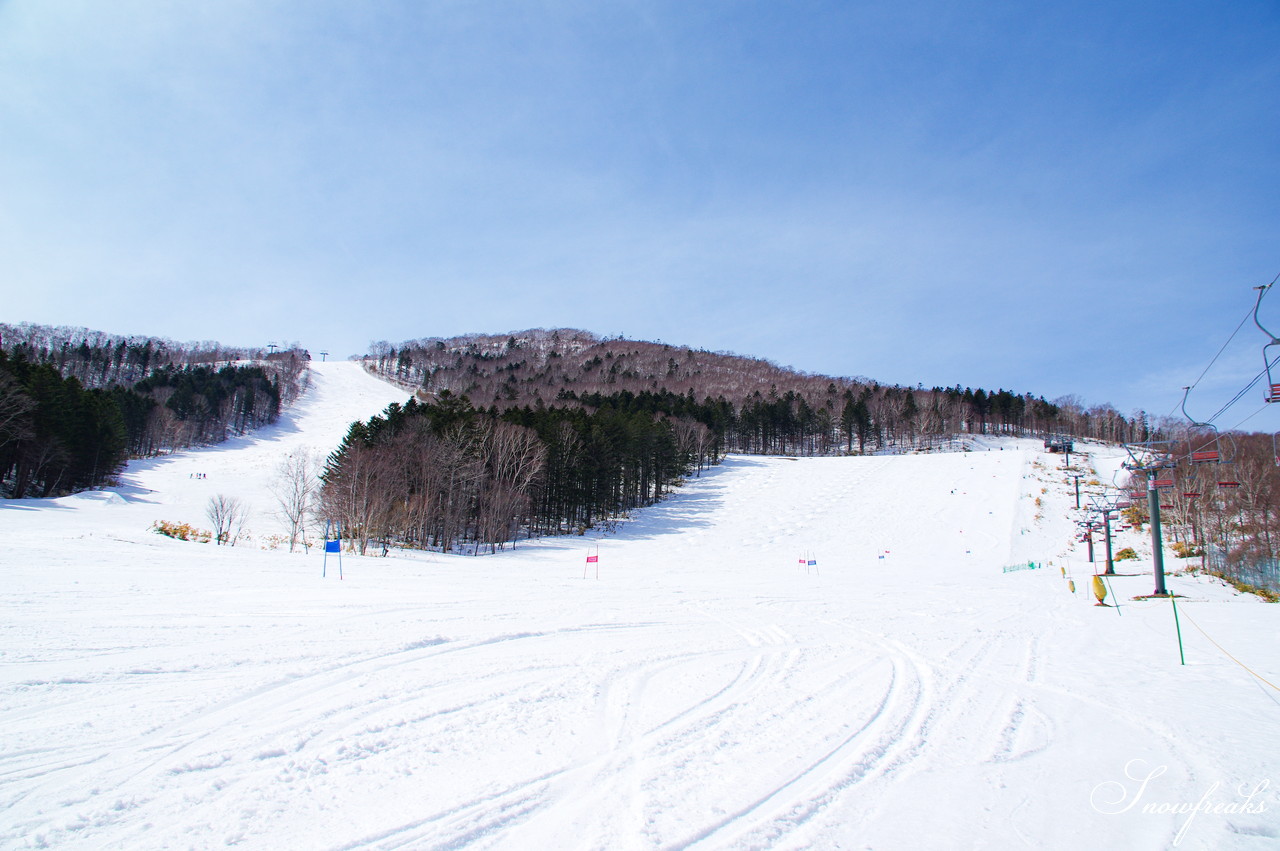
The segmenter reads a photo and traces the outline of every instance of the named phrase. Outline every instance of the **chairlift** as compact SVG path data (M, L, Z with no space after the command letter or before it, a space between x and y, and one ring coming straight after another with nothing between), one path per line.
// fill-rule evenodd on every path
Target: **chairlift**
M1073 441L1071 437L1067 435L1056 434L1046 437L1043 442L1045 450L1051 453L1056 453L1061 452L1069 454L1073 451Z
M1132 472L1147 473L1151 471L1175 466L1176 460L1174 455L1172 442L1167 440L1148 441L1120 444L1130 459L1121 464L1122 468Z
M1222 489L1238 489L1240 486L1240 482L1236 481L1218 481L1217 486Z
M1258 312L1263 297L1270 288L1270 284L1257 287L1258 295L1253 312L1253 316L1256 326L1267 335L1269 341L1263 348L1264 366L1266 378L1266 392L1264 398L1265 402L1270 403L1280 402L1280 376L1273 375L1272 368L1272 359L1268 351L1274 347L1280 346L1280 340L1266 328L1262 326L1258 318Z
M1235 442L1229 435L1220 435L1216 426L1206 422L1200 422L1191 417L1185 407L1191 387L1185 387L1181 407L1183 415L1191 422L1192 426L1209 431L1207 439L1201 442L1198 436L1188 439L1193 446L1189 454L1189 460L1193 465L1204 464L1233 463L1235 455Z
M1182 493L1183 498L1192 499L1197 498L1201 496L1200 492L1191 491L1187 491Z

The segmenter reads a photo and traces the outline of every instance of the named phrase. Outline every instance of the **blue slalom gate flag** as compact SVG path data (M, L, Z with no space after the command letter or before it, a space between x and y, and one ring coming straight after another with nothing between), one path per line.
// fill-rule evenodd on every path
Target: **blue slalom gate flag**
M336 554L338 560L339 572L339 578L343 579L341 551L341 525L326 523L324 542L324 546L325 560L322 569L322 578L326 576L327 572L327 558L330 553ZM330 540L329 535L331 530L336 533L338 537Z

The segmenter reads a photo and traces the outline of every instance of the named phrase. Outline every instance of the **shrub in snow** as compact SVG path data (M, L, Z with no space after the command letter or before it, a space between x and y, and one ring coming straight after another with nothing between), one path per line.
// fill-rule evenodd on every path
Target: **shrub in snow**
M199 529L185 523L177 523L161 520L155 522L151 528L157 533L180 540L207 543L213 538L211 531Z
M1180 558L1186 558L1199 557L1203 555L1203 549L1189 542L1181 541L1175 541L1171 547L1175 555Z

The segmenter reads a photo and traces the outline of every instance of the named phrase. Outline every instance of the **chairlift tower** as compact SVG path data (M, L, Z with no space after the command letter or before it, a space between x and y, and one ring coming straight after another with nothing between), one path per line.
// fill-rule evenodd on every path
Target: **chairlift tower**
M1117 499L1105 496L1091 495L1090 500L1094 507L1093 510L1102 517L1105 538L1106 558L1106 565L1104 573L1109 576L1115 575L1112 547L1112 537L1111 522L1113 513L1118 513Z
M1089 563L1093 564L1095 560L1094 544L1093 533L1102 529L1102 525L1092 519L1078 522L1078 527L1083 530L1083 539L1087 546L1087 559Z
M1075 507L1078 511L1081 507L1080 500L1080 479L1085 475L1082 473L1068 473L1067 476L1074 480L1075 500Z
M1174 486L1172 472L1176 465L1176 460L1170 451L1171 441L1148 441L1134 444L1122 444L1130 460L1122 465L1125 469L1147 475L1147 494L1151 527L1151 536L1153 551L1153 571L1155 582L1154 596L1168 596L1164 578L1163 547L1160 520L1160 507L1159 490Z
M323 363L326 359L329 352L325 351L321 351L320 353L322 357L322 361Z

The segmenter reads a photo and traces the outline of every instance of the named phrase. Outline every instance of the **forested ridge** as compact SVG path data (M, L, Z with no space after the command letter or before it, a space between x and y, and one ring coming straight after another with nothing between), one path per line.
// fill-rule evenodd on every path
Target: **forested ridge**
M955 386L930 388L887 385L868 379L806 374L763 359L650 342L603 338L574 329L538 329L507 334L420 339L395 345L382 341L373 345L367 362L379 374L431 396L446 390L480 405L503 407L543 404L584 403L621 394L653 394L681 399L665 403L668 415L694 417L715 430L723 451L806 455L925 448L958 434L1068 434L1116 442L1147 439L1153 425L1141 410L1127 417L1108 404L1086 406L1070 396L1051 402L1027 392Z
M51 496L100 486L110 481L128 458L155 455L194 445L214 443L276 420L282 405L300 393L304 385L307 354L299 349L270 353L244 349L230 349L211 343L180 344L151 337L120 337L80 328L57 328L25 324L0 326L0 490L9 497Z

